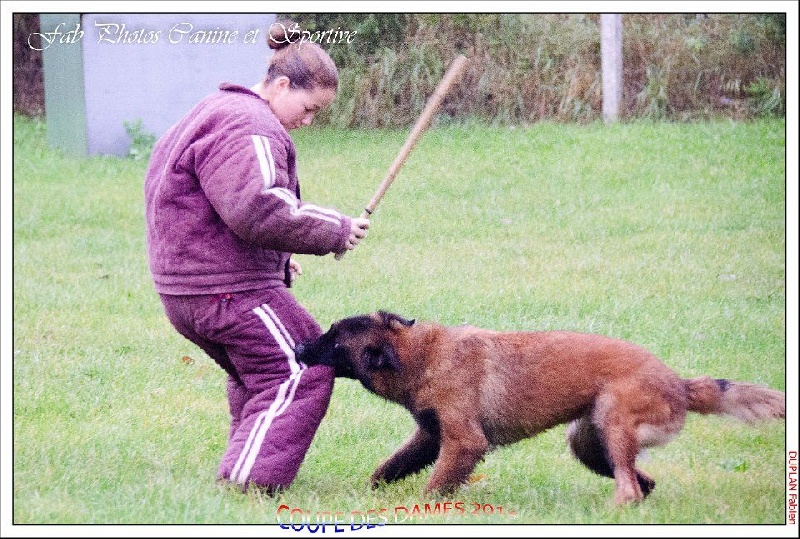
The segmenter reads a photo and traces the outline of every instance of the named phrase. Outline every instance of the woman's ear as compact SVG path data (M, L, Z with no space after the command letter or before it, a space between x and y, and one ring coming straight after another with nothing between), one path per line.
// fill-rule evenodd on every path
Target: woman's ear
M291 84L290 79L286 76L279 76L268 84L266 88L266 92L268 96L268 100L274 97L281 97L287 93L288 93L291 88Z

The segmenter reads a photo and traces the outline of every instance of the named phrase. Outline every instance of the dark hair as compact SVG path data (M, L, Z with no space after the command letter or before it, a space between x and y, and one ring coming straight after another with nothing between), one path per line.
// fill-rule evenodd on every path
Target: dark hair
M338 71L335 64L328 54L317 44L305 40L297 24L290 21L282 21L271 24L267 40L269 47L274 50L266 75L265 82L269 83L281 76L286 76L289 80L292 88L298 88L309 90L319 87L338 89Z

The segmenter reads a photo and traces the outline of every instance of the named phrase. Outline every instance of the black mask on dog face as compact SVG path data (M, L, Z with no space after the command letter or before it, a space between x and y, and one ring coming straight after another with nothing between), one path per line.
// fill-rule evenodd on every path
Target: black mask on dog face
M295 350L296 356L298 360L309 365L328 365L334 368L335 376L360 380L369 390L370 386L370 376L373 372L386 369L399 371L401 367L397 354L388 337L391 332L413 325L414 321L382 311L371 315L364 315L347 318L333 324L328 331L317 339L299 344Z

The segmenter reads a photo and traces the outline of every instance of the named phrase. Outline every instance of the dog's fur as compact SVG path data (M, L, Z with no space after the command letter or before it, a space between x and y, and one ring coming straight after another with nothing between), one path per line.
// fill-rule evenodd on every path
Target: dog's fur
M369 391L406 407L415 418L419 428L397 452L380 465L371 478L373 487L415 473L436 461L425 491L449 492L465 481L478 461L493 446L509 444L534 435L559 424L568 422L567 439L573 454L592 471L615 479L615 503L640 502L654 487L656 482L636 467L636 458L642 448L665 444L681 431L688 411L704 414L726 414L747 422L785 416L785 394L756 385L702 377L683 380L647 350L628 342L603 336L562 331L538 332L496 332L468 326L448 327L433 323L418 323L383 311L372 314L347 318L333 324L322 337L297 347L297 359L308 364L333 365L336 376L358 379Z

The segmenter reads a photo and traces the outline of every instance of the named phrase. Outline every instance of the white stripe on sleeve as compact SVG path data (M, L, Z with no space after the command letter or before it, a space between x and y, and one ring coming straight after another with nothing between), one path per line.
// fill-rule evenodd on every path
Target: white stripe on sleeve
M270 145L267 137L255 135L251 136L259 164L260 172L264 181L264 192L273 186L275 179L275 167Z
M295 216L307 216L311 217L338 225L341 224L341 214L334 210L320 207L313 204L306 203L301 206L296 198L288 189L277 187L266 190L264 194L271 194L281 199L289 208L290 215Z

